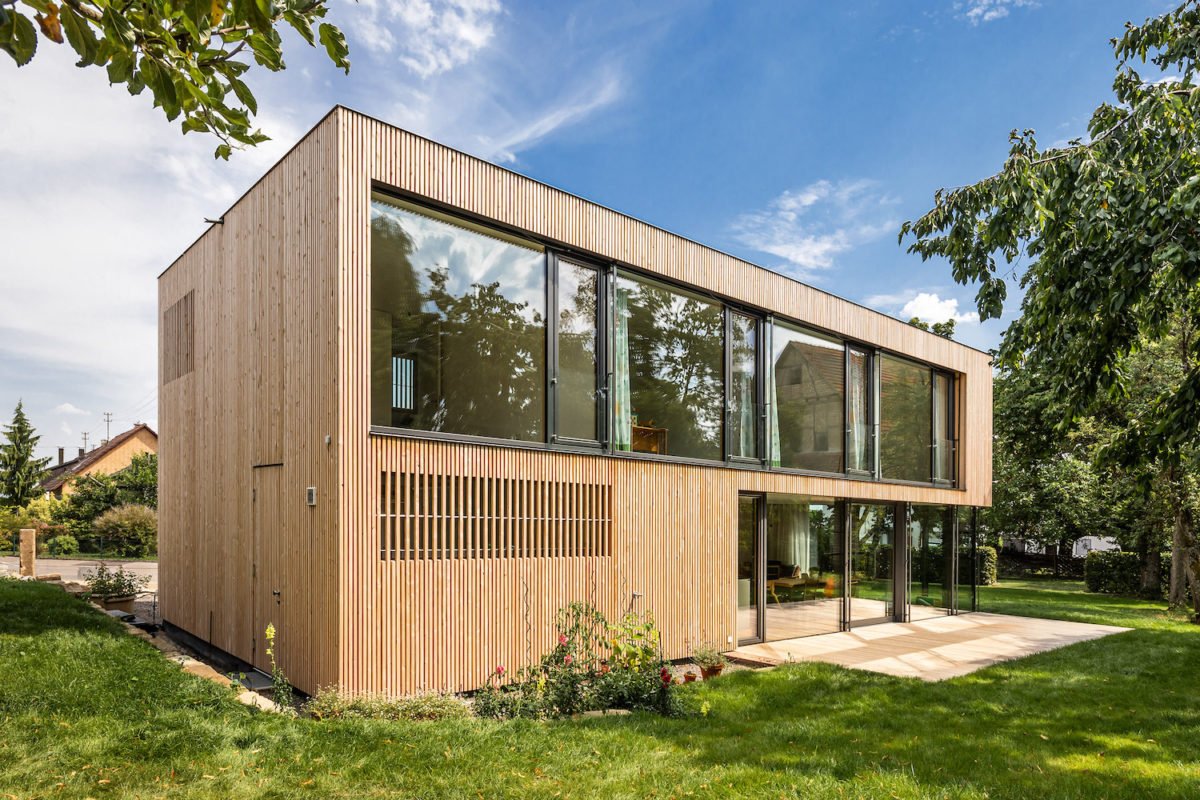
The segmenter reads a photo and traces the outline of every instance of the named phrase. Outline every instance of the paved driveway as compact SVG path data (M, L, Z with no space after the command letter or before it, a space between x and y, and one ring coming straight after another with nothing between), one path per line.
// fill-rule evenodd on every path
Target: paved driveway
M59 573L64 581L82 581L81 573L92 570L100 562L92 560L38 558L36 564L37 574L41 575ZM158 562L142 561L122 561L118 559L104 561L111 569L118 565L122 566L126 571L149 577L149 581L146 591L157 591ZM0 557L0 572L15 574L19 573L19 559L15 557Z

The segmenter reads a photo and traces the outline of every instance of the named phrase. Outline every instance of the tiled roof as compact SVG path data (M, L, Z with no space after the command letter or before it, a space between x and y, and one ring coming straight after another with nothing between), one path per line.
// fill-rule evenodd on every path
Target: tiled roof
M114 437L104 444L86 453L80 457L65 462L50 469L48 476L42 483L42 490L47 491L54 491L58 489L73 477L88 468L106 455L144 429L157 439L157 435L147 424L140 423L132 428Z

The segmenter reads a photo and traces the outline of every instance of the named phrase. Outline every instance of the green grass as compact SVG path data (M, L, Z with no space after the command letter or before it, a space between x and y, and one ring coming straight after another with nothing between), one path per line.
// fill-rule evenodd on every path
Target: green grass
M708 717L668 719L645 715L547 723L462 720L428 723L289 719L253 712L234 703L223 688L185 675L107 619L50 587L0 580L0 797L358 798L395 797L750 797L1195 798L1200 781L1200 628L1167 617L1160 604L1085 595L1076 584L1010 584L984 591L984 609L1122 624L1137 630L993 667L953 681L931 684L814 664L795 664L764 672L737 672L712 683L688 687L712 708Z

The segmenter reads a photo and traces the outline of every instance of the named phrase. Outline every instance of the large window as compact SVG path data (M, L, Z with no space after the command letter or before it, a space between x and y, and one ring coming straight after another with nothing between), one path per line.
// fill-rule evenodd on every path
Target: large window
M731 457L745 459L758 459L757 430L757 362L758 322L755 318L735 312L730 312L730 394L729 398L728 451Z
M845 346L839 341L785 325L775 324L772 333L771 408L772 440L775 450L771 458L778 466L840 474L843 470L845 375Z
M934 479L938 481L952 482L955 478L956 443L955 436L953 377L945 373L935 372L933 379L933 415Z
M718 461L726 459L822 473L880 477L886 480L952 484L957 477L955 375L894 356L881 355L830 336L736 310L717 300L658 281L551 254L536 242L378 192L371 195L371 424L376 426Z
M847 351L847 454L847 469L852 472L869 473L874 472L874 431L872 415L874 403L873 397L872 364L872 353L851 346Z
M616 281L613 338L613 448L621 450L715 460L722 459L724 396L724 357L723 308L718 302L643 279L621 274Z
M931 371L928 367L884 354L880 360L880 472L883 479L927 482L931 481L931 430L932 408Z
M597 270L559 259L557 266L556 312L557 316L557 372L555 384L555 395L557 406L557 435L559 439L597 440L599 436L597 393L598 364L600 277Z
M371 200L371 282L372 310L371 353L371 420L374 425L532 441L545 440L546 258L540 246L376 193Z

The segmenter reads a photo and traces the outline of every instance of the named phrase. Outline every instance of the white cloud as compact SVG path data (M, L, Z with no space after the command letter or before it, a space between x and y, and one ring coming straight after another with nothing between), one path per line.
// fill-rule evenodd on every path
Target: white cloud
M968 0L954 4L960 18L964 19L974 26L1008 17L1012 8L1033 8L1038 6L1037 0Z
M494 38L495 21L504 10L498 0L357 0L340 4L341 15L352 45L359 44L376 53L395 54L398 60L420 77L427 78L453 69L468 62Z
M53 410L57 413L64 415L87 415L89 412L79 408L68 402L64 402L55 407Z
M877 183L869 180L839 181L820 180L801 188L784 192L770 202L766 209L745 213L736 219L732 226L737 240L756 250L785 259L792 272L804 277L833 265L835 256L895 229L899 223L889 213L893 200L881 193Z
M25 396L35 425L47 432L41 443L43 451L72 443L72 420L97 407L114 412L113 429L127 428L140 401L156 390L156 276L204 230L203 218L218 216L299 137L301 113L289 101L256 84L261 102L272 111L261 123L274 140L225 162L213 159L214 138L185 135L152 106L148 94L131 98L122 87L110 87L102 69L76 69L69 47L43 42L33 62L19 71L0 63L0 106L12 112L0 115L0 162L6 165L0 181L0 213L7 233L0 269L0 405ZM156 419L155 403L142 409L148 422Z
M862 302L869 307L881 310L905 320L917 317L928 323L943 322L953 319L958 324L979 323L978 313L974 311L959 312L959 299L948 297L944 298L934 291L905 290L899 293L871 295Z

